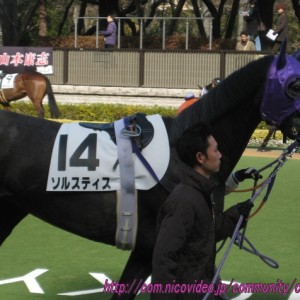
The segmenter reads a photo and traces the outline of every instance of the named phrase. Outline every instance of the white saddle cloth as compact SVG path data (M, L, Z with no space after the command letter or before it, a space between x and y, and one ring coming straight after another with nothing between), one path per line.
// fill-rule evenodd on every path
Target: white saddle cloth
M3 89L13 88L14 87L14 83L15 77L19 74L17 73L13 74L6 74L2 79L1 86L0 88Z
M120 189L120 175L118 161L117 145L111 139L107 132L85 128L76 123L64 123L61 127L58 133L54 144L48 176L47 191L105 191L114 191ZM165 173L169 164L170 154L169 142L167 132L161 116L157 115L146 116L154 128L154 135L152 141L142 150L142 154L151 166L159 179L161 179ZM136 154L132 154L134 159L135 183L136 189L147 190L151 188L157 183L142 163Z

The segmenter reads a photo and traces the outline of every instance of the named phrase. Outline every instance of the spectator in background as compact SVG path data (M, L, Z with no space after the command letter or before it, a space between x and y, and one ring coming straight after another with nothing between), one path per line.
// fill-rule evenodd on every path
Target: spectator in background
M200 99L203 95L207 94L210 90L217 86L223 80L220 78L214 78L211 82L211 83L202 88L200 93L200 97L198 98L193 94L195 93L190 92L186 94L184 100L186 101L182 103L177 110L176 114L178 115L180 113L186 108L193 104Z
M104 36L105 38L105 48L114 48L116 43L116 39L117 27L115 21L114 23L114 18L112 15L108 15L107 18L108 25L106 30L104 31L100 31L100 34Z
M257 6L257 0L250 0L250 7L249 11L245 16L244 14L244 19L246 23L246 32L249 34L248 39L254 42L255 44L256 50L259 51L261 50L261 46L260 39L258 33L260 21L260 14L259 10Z
M220 78L214 78L211 82L211 83L205 86L201 91L200 97L202 97L206 94L212 89L221 83L222 79Z
M285 5L283 4L277 4L276 6L276 10L279 16L278 17L275 29L274 30L274 34L278 34L274 42L274 44L272 48L272 52L276 54L277 54L280 48L282 42L286 39L288 39L288 19L286 14L285 13Z
M241 51L256 51L256 49L254 43L250 40L248 38L248 34L244 31L243 30L240 34L240 40L237 42L236 46L236 50Z

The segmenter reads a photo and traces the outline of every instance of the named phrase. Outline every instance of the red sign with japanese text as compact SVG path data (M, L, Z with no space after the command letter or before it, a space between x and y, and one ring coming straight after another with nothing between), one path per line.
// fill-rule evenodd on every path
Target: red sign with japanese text
M20 73L26 71L37 71L43 74L53 74L53 49L49 47L0 47L0 70L5 73Z

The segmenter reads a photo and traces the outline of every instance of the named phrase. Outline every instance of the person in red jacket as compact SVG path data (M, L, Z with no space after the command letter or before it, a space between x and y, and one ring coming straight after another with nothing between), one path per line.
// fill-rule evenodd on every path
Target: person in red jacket
M182 103L177 110L176 114L178 115L180 113L185 109L199 100L192 92L190 92L185 95L185 102ZM210 90L214 88L222 82L221 78L214 78L211 82L211 83L207 85L203 88L202 89L200 94L200 98L210 91Z
M178 108L176 113L177 115L183 111L185 109L200 99L198 98L193 94L195 93L190 92L186 94L184 100L186 101L182 103Z

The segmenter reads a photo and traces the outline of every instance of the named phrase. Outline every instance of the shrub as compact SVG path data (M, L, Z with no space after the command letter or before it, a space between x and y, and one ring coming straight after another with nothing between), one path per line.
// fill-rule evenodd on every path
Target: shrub
M59 109L61 113L61 118L63 119L87 121L110 122L132 114L138 112L142 112L148 115L153 114L159 114L163 116L171 116L171 117L176 115L176 108L156 106L149 107L149 106L130 105L118 104L59 104ZM31 103L23 102L18 102L11 105L14 112L26 114L32 116L36 116L36 113ZM50 114L48 105L44 105L45 115L46 118L50 118Z
M126 116L139 112L149 115L154 114L159 114L165 117L175 117L177 109L172 107L152 106L131 105L119 104L99 104L59 104L59 108L61 113L61 120L85 121L112 122ZM11 104L12 110L18 113L26 114L32 116L37 116L32 103L22 101ZM252 137L254 139L263 139L267 133L267 128L266 123L262 121L258 126ZM49 106L45 103L44 108L46 118L50 118ZM282 134L278 131L276 134L276 139L282 139Z

